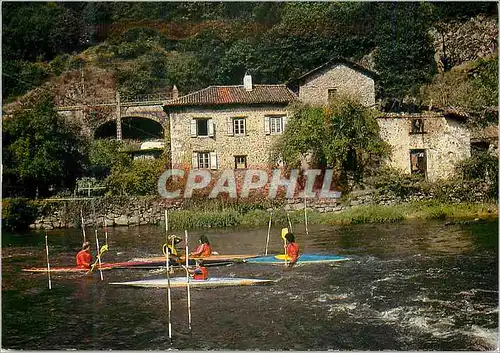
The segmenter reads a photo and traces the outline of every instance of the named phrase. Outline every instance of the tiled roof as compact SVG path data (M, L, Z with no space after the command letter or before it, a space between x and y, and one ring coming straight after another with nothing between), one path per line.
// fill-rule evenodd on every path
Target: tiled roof
M370 77L374 78L378 76L376 72L362 66L354 62L341 57L337 57L332 59L324 64L298 77L298 81L302 81L314 74L318 73L336 66L340 64L343 64Z
M169 101L166 101L164 105L168 107L199 106L230 105L228 104L289 104L299 99L293 92L284 85L253 85L251 92L246 90L243 85L239 86L234 86L210 86L206 88Z

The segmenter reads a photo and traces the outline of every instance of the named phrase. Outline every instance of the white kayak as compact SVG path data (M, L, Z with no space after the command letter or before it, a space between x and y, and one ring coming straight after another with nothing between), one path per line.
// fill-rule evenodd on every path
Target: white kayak
M201 280L189 279L189 286L204 287L231 286L256 285L270 283L276 280L265 279L245 278L221 277L210 277L205 280ZM166 278L160 278L158 279L151 279L123 282L114 282L109 284L113 285L134 286L138 287L159 288L168 288L168 283ZM170 288L182 287L186 287L187 283L186 277L172 277L170 280Z

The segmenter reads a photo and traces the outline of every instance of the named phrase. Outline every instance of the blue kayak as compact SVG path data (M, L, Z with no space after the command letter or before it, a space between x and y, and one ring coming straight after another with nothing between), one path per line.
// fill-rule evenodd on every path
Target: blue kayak
M301 254L297 262L298 264L303 263L322 263L337 262L349 260L349 258L342 256L338 255L320 254ZM263 256L246 259L243 261L249 263L274 264L281 264L285 263L284 257L283 253L279 255Z

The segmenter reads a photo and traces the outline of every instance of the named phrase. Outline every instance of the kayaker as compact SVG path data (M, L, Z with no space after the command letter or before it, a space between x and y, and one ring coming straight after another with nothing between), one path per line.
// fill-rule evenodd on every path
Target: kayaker
M211 255L212 254L212 250L208 239L205 235L201 235L199 239L200 244L194 252L190 253L190 256L195 257L207 257Z
M90 269L91 265L92 257L90 253L90 243L86 241L87 242L84 242L82 246L82 250L79 251L76 256L76 264L78 267Z
M289 232L285 235L286 243L285 247L287 256L289 257L288 266L291 267L298 261L299 255L299 245L295 242L295 238L293 234Z
M208 271L206 267L202 266L203 263L201 259L197 259L196 262L196 266L195 270L191 270L188 272L192 273L192 276L194 280L206 280L208 277Z
M172 257L176 257L177 259L180 255L180 254L176 248L176 244L181 243L182 239L175 235L172 235L168 236L168 243L163 244L162 251L163 249L163 254L166 255L167 251L171 256Z

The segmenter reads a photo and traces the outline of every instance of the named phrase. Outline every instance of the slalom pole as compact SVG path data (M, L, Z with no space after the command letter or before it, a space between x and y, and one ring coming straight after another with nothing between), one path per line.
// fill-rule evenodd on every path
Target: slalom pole
M100 250L98 236L98 232L96 228L95 230L95 234L97 249L97 253L99 268L101 281L103 280L103 276L102 272L101 263Z
M107 221L103 216L104 223L104 227L105 239L105 243L108 247L109 249L108 238L107 225Z
M169 339L170 345L172 342L172 318L171 320L172 312L171 296L170 273L170 264L168 248L167 246L167 251L165 252L166 260L166 264L167 286L167 291L168 313L168 329ZM166 239L168 245L168 218L167 209L165 209L165 217Z
M291 221L289 216L289 212L287 210L287 217L289 228L289 230L292 234L293 232L293 230Z
M81 211L81 225L83 234L84 242L86 242L86 235L84 223L83 212L82 208Z
M48 241L47 233L46 231L45 240L46 252L47 260L47 264L48 282L48 288L51 289L51 283L50 266L49 258Z
M186 275L187 283L186 281L187 289L187 297L188 317L188 325L190 332L191 330L191 308L190 287L190 278L188 269L189 267L188 256L189 258L188 237L188 233L186 229L185 231L185 235L186 253L185 257L186 261Z
M268 231L267 235L265 251L265 255L267 256L268 252L268 247L270 236L271 225L272 219L272 212L271 210L268 225Z
M305 225L305 230L307 235L309 234L308 231L308 226L307 209L307 200L305 196L304 199L304 209Z

